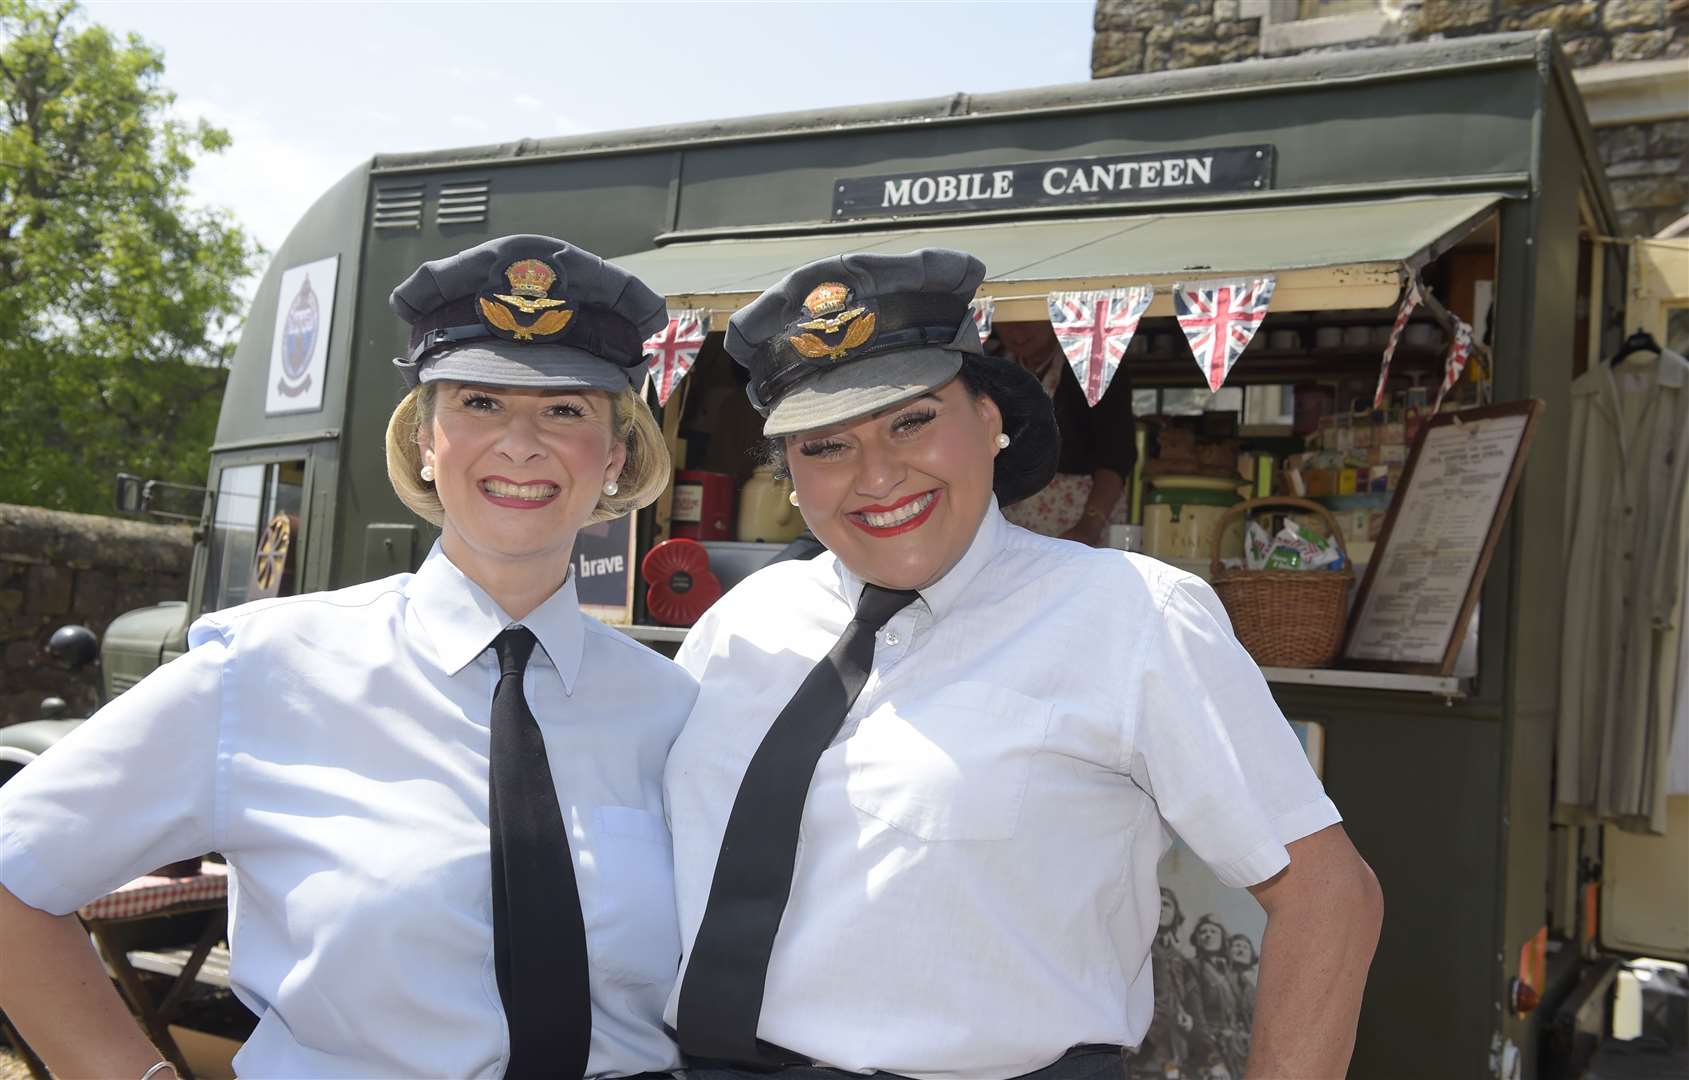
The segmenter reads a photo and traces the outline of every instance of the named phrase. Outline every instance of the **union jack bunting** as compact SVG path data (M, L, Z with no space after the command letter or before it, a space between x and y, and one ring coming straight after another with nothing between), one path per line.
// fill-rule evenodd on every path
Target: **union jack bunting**
M971 302L970 309L980 336L982 346L990 335L993 323L995 302L994 298L988 297L978 297Z
M689 371L705 341L708 328L708 312L700 309L686 309L672 314L666 327L644 343L644 351L647 357L650 375L656 386L659 405L666 405L675 388Z
M1406 291L1398 312L1382 358L1380 375L1373 404L1374 410L1383 408L1389 371L1392 359L1406 325L1412 313L1422 300L1422 296L1417 278L1410 278Z
M1270 275L1258 278L1175 286L1174 299L1175 315L1190 344L1197 363L1203 372L1211 392L1218 392L1230 371L1259 328L1268 310L1276 279Z
M1444 374L1432 412L1437 412L1445 395L1458 381L1465 368L1473 347L1472 327L1455 316L1455 330L1451 344L1445 357Z
M1096 406L1115 375L1153 295L1152 286L1140 286L1132 288L1085 292L1051 293L1047 301L1052 327L1090 406Z

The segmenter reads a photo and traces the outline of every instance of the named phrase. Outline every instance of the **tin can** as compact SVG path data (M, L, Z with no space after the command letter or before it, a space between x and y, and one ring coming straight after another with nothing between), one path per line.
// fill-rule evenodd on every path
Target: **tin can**
M683 470L676 473L671 510L670 536L704 541L733 539L733 525L734 481L728 474L697 470Z

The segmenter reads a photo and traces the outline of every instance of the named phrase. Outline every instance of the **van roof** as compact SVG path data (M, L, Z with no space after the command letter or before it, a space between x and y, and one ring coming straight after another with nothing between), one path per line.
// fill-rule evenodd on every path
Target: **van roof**
M1166 103L1173 100L1261 93L1315 84L1334 87L1347 83L1409 77L1435 70L1531 64L1570 82L1569 72L1548 31L1523 31L1372 49L1324 53L1109 78L1030 89L980 94L957 93L947 96L819 110L762 114L738 118L657 126L421 152L377 154L371 163L372 171L384 173L519 160L605 155L713 143L767 140L850 129L869 129L1002 118L1006 116Z

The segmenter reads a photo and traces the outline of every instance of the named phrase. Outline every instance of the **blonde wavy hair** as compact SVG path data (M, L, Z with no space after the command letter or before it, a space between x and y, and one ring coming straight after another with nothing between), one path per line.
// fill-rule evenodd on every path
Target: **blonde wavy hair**
M612 431L627 447L627 457L617 481L619 490L615 496L601 494L588 524L612 520L652 504L668 482L672 464L663 436L640 392L631 388L610 395ZM437 527L443 524L444 511L433 484L422 481L419 474L423 461L418 436L433 420L439 383L429 382L412 389L393 411L386 432L386 466L392 487L403 503L417 515Z

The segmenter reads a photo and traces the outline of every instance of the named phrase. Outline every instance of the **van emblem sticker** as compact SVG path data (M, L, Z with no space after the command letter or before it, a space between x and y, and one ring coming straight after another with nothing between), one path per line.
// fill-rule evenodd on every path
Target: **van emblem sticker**
M287 397L298 397L311 387L310 368L320 324L320 305L307 275L286 311L282 339L281 374L276 386L276 391Z
M262 384L261 399L265 416L321 411L328 377L327 355L331 339L338 272L338 255L331 255L284 269L262 306L254 303L255 320L261 310L274 313L262 316L271 322L269 360Z

